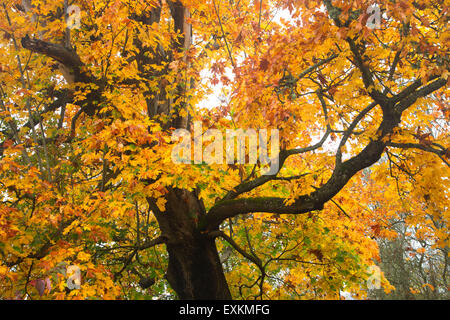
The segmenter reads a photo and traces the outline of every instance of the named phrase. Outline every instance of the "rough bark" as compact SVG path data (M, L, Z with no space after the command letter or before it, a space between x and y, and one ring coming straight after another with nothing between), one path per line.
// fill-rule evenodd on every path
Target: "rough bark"
M169 256L169 262L166 277L171 286L176 292L180 299L231 299L231 295L228 287L215 243L214 238L198 229L198 220L205 215L205 209L196 192L175 189L168 192L166 210L162 213L150 198L149 203L158 221L162 235L166 239L165 243Z
M167 248L169 255L169 264L167 272L167 279L171 286L177 293L179 299L187 299L191 300L196 299L212 299L216 300L231 299L231 295L222 268L214 240L198 233L192 235L188 241L181 243L168 244Z

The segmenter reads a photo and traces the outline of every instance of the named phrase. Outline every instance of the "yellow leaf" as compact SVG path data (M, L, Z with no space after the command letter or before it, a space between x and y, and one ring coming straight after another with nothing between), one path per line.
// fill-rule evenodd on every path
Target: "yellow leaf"
M160 198L156 201L158 202L156 203L160 211L164 212L165 210L165 203L167 202L164 198Z

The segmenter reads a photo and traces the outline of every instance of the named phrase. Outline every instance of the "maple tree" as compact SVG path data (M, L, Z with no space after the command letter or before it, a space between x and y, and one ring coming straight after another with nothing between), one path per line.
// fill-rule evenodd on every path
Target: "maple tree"
M408 212L404 224L415 228L415 238L425 239L448 254L449 127L448 88L449 62L448 1L288 0L176 0L95 0L91 1L1 0L0 23L0 196L0 297L4 299L123 299L157 298L206 299L339 299L343 291L361 299L367 295L368 268L379 260L376 238L394 239L397 235L389 222ZM170 138L174 128L192 130L193 121L201 121L204 128L228 129L243 128L279 129L280 138L279 171L264 176L262 164L173 164L171 153L175 142ZM71 290L67 287L68 265L81 269L81 287ZM367 24L373 4L379 11L380 23L375 29ZM204 108L205 99L220 89L221 101ZM395 288L381 275L381 287L388 292ZM78 17L68 10L73 4L79 8ZM79 26L68 25L79 17Z

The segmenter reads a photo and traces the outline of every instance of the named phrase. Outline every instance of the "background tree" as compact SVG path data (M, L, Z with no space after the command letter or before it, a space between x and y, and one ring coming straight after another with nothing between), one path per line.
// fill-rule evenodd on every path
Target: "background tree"
M410 215L404 215L404 219L400 220L392 221L391 225L397 236L393 239L381 239L377 240L380 252L380 267L388 280L396 289L387 295L382 289L376 289L369 291L369 297L376 299L448 299L448 287L447 276L449 271L448 254L448 247L441 248L432 241L436 238L430 236L430 233L426 234L420 229L416 227L409 227L405 220Z
M368 269L379 257L375 237L392 234L385 223L401 212L413 212L407 223L412 226L428 227L436 245L448 248L448 116L448 4L441 1L385 1L378 3L382 19L375 30L366 24L373 1L292 1L150 0L38 1L1 1L0 114L0 193L2 197L0 208L0 293L3 298L33 299L140 298L223 299L228 298L340 298L342 290L364 298ZM191 128L194 120L202 121L204 128L230 129L237 128L277 128L280 133L280 168L274 175L262 175L263 165L192 163L175 166L171 158L173 129ZM66 266L77 265L83 274L81 288L72 290L66 286ZM68 29L67 7L77 4L81 13L79 28ZM219 86L224 99L210 108L202 108L202 102ZM387 292L393 288L383 277L382 286ZM288 19L277 18L280 9ZM426 223L430 216L439 224ZM370 175L360 171L371 166ZM390 161L379 161L384 154Z

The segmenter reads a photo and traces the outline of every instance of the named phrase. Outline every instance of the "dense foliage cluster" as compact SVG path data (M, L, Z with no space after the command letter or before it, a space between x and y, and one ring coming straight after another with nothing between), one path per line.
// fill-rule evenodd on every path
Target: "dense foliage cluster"
M449 59L448 0L405 0L94 0L90 1L0 0L0 299L146 299L159 298L314 299L365 298L374 275L368 270L381 263L378 243L414 236L414 242L406 251L419 259L423 273L431 268L434 254L439 251L440 290L445 290L449 240L449 119L448 93ZM263 175L264 164L206 163L173 164L173 129L193 130L193 121L201 121L204 129L278 129L280 138L279 170L273 175ZM427 276L415 284L405 283L412 297L434 288ZM68 285L70 265L80 269L80 287ZM386 294L396 288L381 272L377 280Z

